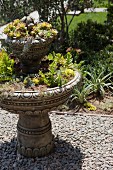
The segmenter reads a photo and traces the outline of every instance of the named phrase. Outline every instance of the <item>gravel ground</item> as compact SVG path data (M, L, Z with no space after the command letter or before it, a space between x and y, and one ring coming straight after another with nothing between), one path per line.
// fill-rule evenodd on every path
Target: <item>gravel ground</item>
M79 114L73 115L63 115L51 114L50 117L52 124L53 133L55 136L55 152L50 155L46 157L40 158L25 158L16 153L16 147L17 142L16 135L16 127L18 116L14 115L0 109L0 166L0 170L113 170L113 117L102 116L94 115L85 115Z

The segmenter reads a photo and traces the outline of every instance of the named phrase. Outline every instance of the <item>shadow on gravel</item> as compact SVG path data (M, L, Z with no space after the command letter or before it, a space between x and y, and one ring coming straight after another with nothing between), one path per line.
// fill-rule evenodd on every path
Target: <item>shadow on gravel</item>
M55 151L51 154L42 158L27 158L17 154L16 145L17 147L17 140L18 139L14 138L9 142L0 143L0 170L41 170L82 170L82 164L84 157L83 153L81 151L77 146L75 147L74 148L72 144L60 139L57 136L55 139Z
M63 170L82 170L82 163L84 158L84 154L82 153L80 148L78 146L74 147L72 144L67 141L59 139L60 138L55 138L55 147L56 145L55 151L53 157L57 157L59 162L60 163Z

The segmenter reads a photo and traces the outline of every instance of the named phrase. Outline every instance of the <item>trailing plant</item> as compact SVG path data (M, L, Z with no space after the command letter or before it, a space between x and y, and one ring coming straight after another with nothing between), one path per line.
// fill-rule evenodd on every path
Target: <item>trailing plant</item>
M6 52L5 50L1 50L0 53L0 83L2 81L11 80L12 78L12 76L14 72L14 66L13 68L14 64L14 60L9 58L9 56Z

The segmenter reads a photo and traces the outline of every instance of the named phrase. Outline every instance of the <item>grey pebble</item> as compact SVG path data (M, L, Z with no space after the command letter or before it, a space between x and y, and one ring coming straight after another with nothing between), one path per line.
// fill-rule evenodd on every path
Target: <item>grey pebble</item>
M55 152L50 155L46 156L42 158L34 158L36 159L25 158L17 153L16 149L17 141L17 132L16 128L18 119L18 115L12 114L1 109L0 110L0 166L0 170L40 170L113 170L113 117L102 116L78 115L80 114L74 115L64 115L50 114L50 118L52 123L52 131L55 137Z

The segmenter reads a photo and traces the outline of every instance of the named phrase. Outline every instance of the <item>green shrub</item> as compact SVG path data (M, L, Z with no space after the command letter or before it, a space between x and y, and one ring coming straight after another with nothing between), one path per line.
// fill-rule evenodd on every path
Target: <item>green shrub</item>
M9 57L5 50L2 50L0 53L0 81L2 81L11 80L12 78L13 73L14 69L13 68L14 64L14 60L9 58Z
M107 16L107 20L106 27L107 25L106 30L106 34L109 38L111 41L113 38L113 4L112 4L108 7L107 11L108 11Z
M84 70L90 71L91 69L92 71L92 68L97 70L98 73L101 68L101 71L103 67L105 71L103 72L106 74L111 73L109 72L113 72L113 47L112 45L108 45L107 47L102 50L96 53L88 54L90 53L86 53L85 52L86 56L83 54L82 58L84 61Z
M47 58L49 61L49 66L47 72L45 72L41 70L39 72L39 76L40 80L39 83L45 84L50 87L61 86L66 83L71 79L73 78L75 73L74 70L76 70L78 66L77 64L72 62L73 61L71 53L68 52L67 54L63 56L61 53L55 53L53 52L52 54L50 53Z
M107 7L108 5L108 0L93 0L93 6L97 8L103 7Z
M88 20L86 23L84 22L79 23L77 29L78 30L73 30L70 34L70 46L78 47L84 51L99 51L103 49L109 42L109 40L106 36L105 34L106 32L106 27L108 26L100 24L96 22L91 21L93 20Z

